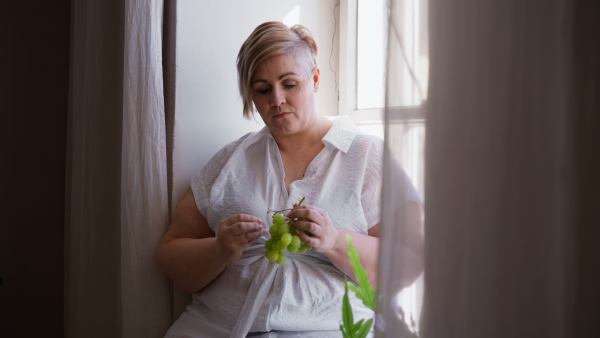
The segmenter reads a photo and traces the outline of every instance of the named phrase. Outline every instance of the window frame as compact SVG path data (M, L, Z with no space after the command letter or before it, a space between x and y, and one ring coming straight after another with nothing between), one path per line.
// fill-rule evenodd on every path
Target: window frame
M358 0L340 0L340 11L339 30L340 34L339 45L339 106L338 115L344 115L349 116L357 125L372 124L378 122L385 124L386 112L389 123L397 123L409 121L414 122L426 120L425 109L425 100L421 105L409 106L385 107L365 109L357 109L357 68L358 60L357 56L358 40Z

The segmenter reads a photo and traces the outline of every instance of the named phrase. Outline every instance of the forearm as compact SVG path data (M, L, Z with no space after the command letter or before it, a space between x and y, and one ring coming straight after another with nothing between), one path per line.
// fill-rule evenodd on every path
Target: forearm
M377 275L379 247L380 238L376 237L357 233L343 229L338 229L338 235L334 249L325 254L337 268L347 275L355 282L354 269L350 262L348 254L348 244L346 240L346 235L350 235L353 239L352 244L356 249L360 256L360 260L363 267L368 272L369 281L375 289L377 286ZM403 274L403 278L400 282L405 288L415 281L423 271L424 265L422 254L422 247L421 242L415 241L411 247L407 246L403 246L404 253L398 255L398 264L402 264Z
M347 230L338 228L337 231L336 244L333 249L326 253L324 253L337 268L344 273L349 276L352 280L357 281L352 267L348 253L348 243L346 240L346 235L350 235L353 239L353 244L360 256L360 260L363 267L368 272L369 281L374 288L377 284L377 271L379 244L379 238L373 236L362 234Z
M159 247L158 256L158 262L164 274L173 280L176 286L186 292L192 293L201 290L214 280L225 268L229 263L219 255L215 236L201 239L187 238L180 238L165 242Z

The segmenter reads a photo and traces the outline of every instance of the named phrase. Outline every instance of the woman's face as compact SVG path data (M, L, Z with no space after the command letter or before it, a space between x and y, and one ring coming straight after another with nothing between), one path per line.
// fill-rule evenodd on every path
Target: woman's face
M309 77L301 61L291 54L282 54L267 59L259 64L252 77L252 99L256 108L267 126L273 134L282 135L291 135L309 129L317 119L314 102L314 95L318 88L320 71L316 68L311 77Z

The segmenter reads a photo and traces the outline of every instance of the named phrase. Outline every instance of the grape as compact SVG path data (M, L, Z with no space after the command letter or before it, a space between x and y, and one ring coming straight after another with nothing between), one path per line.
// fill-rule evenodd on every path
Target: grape
M272 238L270 239L268 239L265 243L265 248L268 250L272 250L272 246L275 240Z
M278 241L277 241L273 248L277 251L280 252L281 252L287 249L288 245L284 243L280 240Z
M291 241L290 245L297 247L299 247L302 243L300 237L296 235L293 235Z
M290 232L290 228L289 224L285 224L285 223L281 225L280 225L278 229L278 232L280 236L284 236L283 235Z
M313 248L303 243L299 248L298 251L302 253L304 253L309 250Z
M292 241L292 235L290 233L286 233L282 235L280 241L286 245L289 245Z
M272 236L277 236L279 231L279 226L275 224L273 225L269 228L269 232L271 235Z
M280 214L275 214L273 217L273 224L275 224L280 225L285 223L286 218L283 214L279 213Z
M281 254L275 251L268 250L265 255L269 261L274 262L278 260L280 255Z
M290 209L280 211L276 211L272 218L272 224L269 229L269 231L271 238L266 241L264 245L266 250L265 256L269 261L281 264L285 263L286 257L283 251L287 250L291 253L299 252L303 253L311 249L311 247L301 241L300 237L296 235L297 228L291 226L291 220L282 213ZM304 200L304 198L297 204L301 205ZM309 232L305 231L307 235L312 236ZM301 219L299 220L309 221L305 219Z
M275 261L279 264L283 264L285 262L286 258L284 254L282 253L280 253L278 259Z

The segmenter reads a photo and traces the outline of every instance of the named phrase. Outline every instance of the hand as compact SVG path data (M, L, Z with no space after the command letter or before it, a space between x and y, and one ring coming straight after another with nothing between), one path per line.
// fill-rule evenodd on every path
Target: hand
M292 226L298 229L296 233L302 241L313 248L317 252L327 255L327 253L335 250L339 238L338 230L333 224L326 211L316 207L294 204L294 209L287 214L288 218L297 220L291 222ZM303 230L308 231L312 236L307 235Z
M260 237L268 233L268 230L262 226L262 220L254 216L245 214L238 214L221 221L219 227L217 234L217 239L218 257L223 258L229 263L237 260L241 257L242 253L246 248Z

